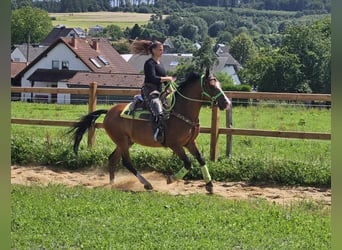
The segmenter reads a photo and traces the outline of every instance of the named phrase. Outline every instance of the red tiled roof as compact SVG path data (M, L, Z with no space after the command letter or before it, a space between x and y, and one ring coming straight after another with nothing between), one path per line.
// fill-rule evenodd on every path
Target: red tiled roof
M132 74L110 73L112 74L106 73L101 73L81 72L77 72L73 77L68 80L69 84L76 85L87 85L95 81L99 86L107 87L130 88L141 88L144 81L144 75L140 74Z
M40 60L44 57L54 48L60 43L64 43L74 53L76 57L80 58L89 69L91 72L104 73L111 73L134 74L139 73L128 63L123 59L120 55L112 46L109 41L103 38L99 38L95 41L97 41L98 48L96 51L94 41L89 39L81 38L68 38L62 37L56 41L31 62L20 74L23 74L32 67ZM96 67L88 58L93 58L100 64L100 68ZM99 58L98 56L102 56L110 64L105 65ZM73 46L73 41L76 41L76 46Z
M74 38L66 38L64 37L60 39L85 63L92 72L111 73L123 73L134 74L138 73L133 67L124 60L121 56L113 47L108 40L101 38L92 39ZM90 61L90 57L91 58L95 59L101 67L100 68ZM107 65L102 62L99 58L99 56L103 57L108 63ZM75 41L77 45L73 45L73 41ZM97 43L97 49L95 48Z
M11 78L13 78L26 67L26 62L11 62Z

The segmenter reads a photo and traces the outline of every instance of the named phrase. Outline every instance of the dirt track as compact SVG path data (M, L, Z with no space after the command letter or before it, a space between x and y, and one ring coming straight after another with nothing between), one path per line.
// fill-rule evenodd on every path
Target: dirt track
M82 185L90 188L97 187L112 188L129 191L144 191L143 185L131 173L124 171L119 171L116 175L115 183L112 185L109 184L108 174L101 169L81 171L72 171L62 170L55 168L40 166L31 167L11 166L11 183L27 185L35 184L46 185L49 183L57 183L71 186ZM271 186L251 186L244 182L214 182L214 193L228 199L247 199L260 198L283 205L292 203L296 201L307 200L311 200L316 201L328 206L331 206L331 189L307 187L293 187ZM167 185L165 177L161 174L156 172L147 172L141 174L150 181L155 191L169 193L173 195L186 195L194 193L206 193L202 181L181 181Z

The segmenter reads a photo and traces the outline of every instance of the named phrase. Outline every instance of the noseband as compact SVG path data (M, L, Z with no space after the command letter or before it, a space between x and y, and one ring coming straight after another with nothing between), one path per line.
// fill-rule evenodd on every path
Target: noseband
M172 88L175 89L176 94L177 93L183 98L190 101L205 103L210 103L212 107L213 106L221 95L224 95L224 92L220 89L219 93L214 96L211 96L205 89L204 75L201 75L200 81L201 93L202 97L205 96L209 98L211 100L195 99L191 98L183 95L179 90L177 84L176 86L175 82L171 82L169 83ZM192 121L181 114L173 110L174 103L174 101L170 108L171 114L178 118L182 120L194 128L199 128L199 124L198 120L196 121ZM216 78L212 78L208 81L215 80L216 82Z
M220 89L219 88L219 93L214 96L211 96L205 89L204 80L203 82L204 76L203 74L201 77L201 79L200 83L202 94L202 96L204 96L208 97L211 101L210 102L212 106L222 94L223 96L224 94L224 92ZM210 81L215 80L216 82L216 78L211 78L209 79L209 83L210 85Z
M216 103L217 99L222 95L224 95L224 92L220 89L219 88L219 93L214 96L212 96L206 91L205 86L204 75L201 75L200 82L201 91L201 95L209 98L211 100L196 99L185 96L180 92L176 86L173 86L178 94L185 99L191 101L205 103L210 103L212 107ZM209 81L214 80L216 81L216 78L210 78Z

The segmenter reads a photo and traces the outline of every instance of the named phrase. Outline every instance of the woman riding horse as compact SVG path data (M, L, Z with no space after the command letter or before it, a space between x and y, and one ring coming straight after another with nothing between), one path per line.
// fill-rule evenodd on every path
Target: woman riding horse
M171 81L175 81L175 78L170 76L166 76L166 72L164 67L160 60L163 54L163 45L160 41L136 40L131 44L131 51L136 54L151 54L151 58L145 61L144 66L144 71L145 77L144 84L141 91L143 98L150 110L153 116L152 123L153 121L154 140L163 143L164 139L164 131L165 129L163 123L165 119L164 116L160 95L162 91L162 84Z
M185 148L196 158L200 165L202 174L205 181L205 188L209 193L213 193L213 183L204 159L198 149L196 142L196 138L199 133L199 115L202 103L209 103L213 105L217 105L221 110L229 108L231 104L229 100L221 89L218 81L209 74L209 70L207 70L205 75L201 75L193 73L176 89L175 98L175 103L170 114L170 118L165 122L168 128L165 132L165 140L163 145L153 139L151 122L147 120L133 119L128 119L121 116L122 111L124 110L127 104L120 103L115 105L109 110L97 110L85 116L78 122L73 127L70 131L74 131L74 152L77 154L80 142L84 133L90 128L101 114L106 114L103 122L103 126L110 137L116 145L115 149L109 157L109 173L110 183L114 182L115 171L115 166L122 158L122 164L137 177L147 190L153 189L152 185L134 168L130 157L129 148L135 143L146 146L155 147L168 147L182 160L184 165L175 175L171 175L167 177L167 183L171 183L177 180L181 180L192 168L191 162L184 149Z

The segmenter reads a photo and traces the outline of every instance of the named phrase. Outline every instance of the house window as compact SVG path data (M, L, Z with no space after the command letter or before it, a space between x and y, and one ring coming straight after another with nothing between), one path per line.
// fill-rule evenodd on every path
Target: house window
M52 69L59 69L59 60L52 60Z
M104 65L109 65L109 62L101 55L99 55L98 58Z
M97 68L101 68L101 66L98 61L94 58L89 58L89 59Z
M178 65L180 63L177 61L171 61L170 64L170 66L174 66L173 67Z
M62 61L62 69L69 69L69 61Z

